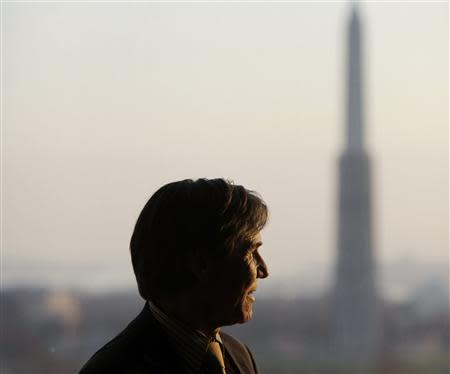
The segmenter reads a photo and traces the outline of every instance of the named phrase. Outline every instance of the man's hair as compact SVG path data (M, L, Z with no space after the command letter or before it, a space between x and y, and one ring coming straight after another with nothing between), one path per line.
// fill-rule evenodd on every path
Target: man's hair
M173 296L195 283L196 279L189 265L193 255L199 256L204 259L226 255L233 252L242 240L249 239L262 229L266 223L268 215L267 206L257 193L223 179L201 179L195 180L188 179L165 185L155 192L144 207L137 221L130 243L131 259L138 286L139 292L143 298L156 300L161 297Z

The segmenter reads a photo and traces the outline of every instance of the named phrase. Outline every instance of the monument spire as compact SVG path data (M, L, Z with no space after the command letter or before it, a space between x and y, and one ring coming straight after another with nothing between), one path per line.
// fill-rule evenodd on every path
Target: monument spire
M379 319L372 237L372 213L371 168L370 158L364 147L363 86L361 25L357 8L353 4L348 28L347 43L347 71L346 80L347 84L346 127L346 144L339 160L338 224L337 231L338 236L335 287L333 297L334 339L333 344L338 360L354 365L357 372L367 372L376 361L379 347Z
M346 110L347 134L347 148L352 149L357 149L363 147L364 138L363 129L363 98L362 63L361 40L361 29L357 5L352 3L351 17L349 25L347 47L347 96Z

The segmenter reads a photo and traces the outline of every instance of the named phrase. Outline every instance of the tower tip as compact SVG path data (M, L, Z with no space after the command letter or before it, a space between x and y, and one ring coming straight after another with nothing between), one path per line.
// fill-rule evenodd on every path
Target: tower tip
M351 1L350 4L350 23L354 24L355 23L359 23L360 18L359 13L359 6L357 1Z

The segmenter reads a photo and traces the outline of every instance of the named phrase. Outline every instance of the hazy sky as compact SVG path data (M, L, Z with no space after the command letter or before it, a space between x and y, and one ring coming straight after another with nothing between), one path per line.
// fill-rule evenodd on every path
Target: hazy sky
M3 123L2 132L3 202L2 277L7 284L22 279L54 282L70 279L71 284L133 284L133 277L128 252L129 237L140 209L152 193L162 184L184 178L225 177L260 192L270 207L271 217L264 234L263 252L275 281L298 274L312 274L318 270L329 271L335 256L337 161L344 140L345 44L349 7L347 2L313 3L64 3L3 3ZM448 3L363 3L360 8L363 29L367 142L373 165L375 220L375 249L378 262L385 263L408 257L421 262L448 262L448 105L448 51Z

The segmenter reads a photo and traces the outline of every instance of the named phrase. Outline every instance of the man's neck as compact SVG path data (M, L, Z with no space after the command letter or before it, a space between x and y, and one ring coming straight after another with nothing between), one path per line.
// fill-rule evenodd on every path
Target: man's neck
M208 316L202 303L193 294L181 294L183 295L178 295L169 299L165 299L156 301L156 305L165 313L170 317L178 320L184 323L193 329L198 331L210 338L216 337L216 335L220 330L220 326L211 326L208 322Z

